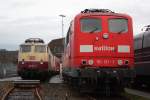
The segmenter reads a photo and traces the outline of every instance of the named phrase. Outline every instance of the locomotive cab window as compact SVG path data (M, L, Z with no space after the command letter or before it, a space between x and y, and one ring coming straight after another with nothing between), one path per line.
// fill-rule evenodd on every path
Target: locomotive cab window
M101 32L102 28L101 21L101 19L89 18L83 18L80 20L81 28L81 32L90 33L92 33Z
M46 52L46 46L40 45L36 45L35 48L35 52L43 53Z
M128 32L128 20L127 19L119 18L113 18L115 19L110 19L108 20L109 26L109 32L116 33L124 33Z
M31 50L31 45L21 45L21 48L20 48L22 52L30 52Z

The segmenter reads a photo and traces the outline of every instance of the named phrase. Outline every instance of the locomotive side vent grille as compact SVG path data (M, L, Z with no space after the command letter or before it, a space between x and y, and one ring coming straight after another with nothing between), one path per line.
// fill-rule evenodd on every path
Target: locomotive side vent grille
M80 12L83 13L92 13L96 12L105 13L114 13L114 12L108 9L86 9L83 11Z

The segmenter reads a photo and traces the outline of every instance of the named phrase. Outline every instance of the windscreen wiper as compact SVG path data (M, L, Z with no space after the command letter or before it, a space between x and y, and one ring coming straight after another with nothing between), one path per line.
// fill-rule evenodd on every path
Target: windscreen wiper
M120 34L125 31L127 30L123 29L118 32L116 33Z
M88 33L92 33L98 30L98 28L96 27L94 27L93 30L92 30Z

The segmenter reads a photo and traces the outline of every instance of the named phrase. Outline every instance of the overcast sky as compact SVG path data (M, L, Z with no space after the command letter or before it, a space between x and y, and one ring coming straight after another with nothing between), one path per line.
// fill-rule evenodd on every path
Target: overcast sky
M0 0L0 49L5 48L9 50L16 50L18 45L24 42L25 39L33 37L38 37L44 39L47 43L53 39L59 38L62 36L61 33L61 17L58 16L61 14L67 15L66 16L64 20L64 33L66 34L70 22L76 14L77 14L82 10L88 8L99 8L110 9L116 12L129 14L133 18L133 22L134 34L135 35L141 32L141 28L146 25L150 24L150 13L149 9L150 9L149 3L150 5L150 0Z

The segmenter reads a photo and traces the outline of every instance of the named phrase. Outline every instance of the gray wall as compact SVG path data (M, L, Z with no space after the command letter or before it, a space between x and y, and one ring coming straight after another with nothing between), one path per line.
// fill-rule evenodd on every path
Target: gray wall
M9 77L18 75L17 74L17 65L12 63L1 63L0 61L0 78Z

